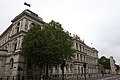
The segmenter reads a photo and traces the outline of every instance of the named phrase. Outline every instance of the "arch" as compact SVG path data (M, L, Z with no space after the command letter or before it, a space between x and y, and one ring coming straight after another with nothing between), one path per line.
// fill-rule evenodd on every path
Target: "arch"
M10 69L14 68L13 67L14 59L12 57L10 60Z
M34 23L32 23L31 22L30 27L32 27L36 24Z
M70 68L71 73L73 73L73 63L72 65L71 63Z

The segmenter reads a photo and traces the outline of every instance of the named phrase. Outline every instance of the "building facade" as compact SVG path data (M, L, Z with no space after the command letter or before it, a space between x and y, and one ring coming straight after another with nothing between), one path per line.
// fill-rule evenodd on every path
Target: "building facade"
M31 75L32 72L29 71L27 66L23 57L22 57L20 52L22 44L22 41L26 33L30 28L31 27L36 23L40 25L44 24L45 22L35 13L27 9L25 10L17 16L11 21L12 23L0 36L0 77L5 76L10 76L27 75ZM70 61L66 61L67 66L63 69L65 69L65 76L70 77L74 77L78 76L79 77L83 75L84 74L84 70L83 65L84 63L88 64L86 66L86 73L89 74L98 74L98 51L94 48L92 48L88 46L83 42L85 41L80 40L80 38L76 35L74 35L73 38L74 46L72 47L76 50L75 57L74 59ZM55 67L54 67L49 70L49 72L51 75L60 76L62 71L61 72L60 65L59 65ZM39 75L39 68L35 68L37 69L35 73L37 74L35 75ZM43 73L45 72L44 70Z
M117 74L116 68L117 70L117 68L115 64L115 61L111 55L110 60L110 74Z

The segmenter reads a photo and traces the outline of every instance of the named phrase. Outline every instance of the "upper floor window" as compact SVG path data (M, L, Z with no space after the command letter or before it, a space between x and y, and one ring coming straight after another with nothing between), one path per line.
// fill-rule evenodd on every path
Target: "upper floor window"
M77 58L79 61L79 54L77 52Z
M78 43L76 43L76 48L78 51Z
M31 23L30 27L33 27L35 24L36 23Z
M16 28L16 32L18 33L19 32L19 28L20 22L18 22Z
M17 34L19 31L19 27L17 27Z
M82 63L82 55L80 55L80 59Z
M14 44L14 52L17 48L17 39L15 39Z
M81 52L81 45L79 45L79 48Z
M28 20L26 20L25 25L25 30L29 29L28 28Z
M84 45L83 47L83 53L84 51Z

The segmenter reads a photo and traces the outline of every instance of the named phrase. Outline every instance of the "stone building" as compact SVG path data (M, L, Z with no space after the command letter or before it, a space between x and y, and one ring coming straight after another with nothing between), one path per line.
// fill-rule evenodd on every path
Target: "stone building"
M111 55L110 60L110 74L116 74L117 73L116 70L117 69L115 63L115 61Z
M85 71L84 73L84 69L83 64L86 63L86 74L91 74L89 75L98 74L99 73L98 68L98 51L94 48L89 47L89 46L84 43L84 39L83 42L80 38L80 36L79 38L76 34L76 36L73 36L74 41L73 39L74 43L74 48L76 49L75 58L73 61L74 65L74 74L80 75L78 76L84 75Z
M30 69L31 71L31 67L29 65L29 69L28 68L23 57L20 55L20 51L23 38L26 33L30 28L31 27L36 23L40 25L44 24L45 22L35 13L27 9L25 10L17 16L11 21L12 23L0 36L0 77L5 76L10 76L27 75L31 75L32 73L33 72L29 71ZM74 44L73 48L77 49L76 50L75 57L72 61L66 61L67 66L65 68L65 76L68 77L74 77L78 76L79 77L83 75L84 74L84 70L83 65L85 62L87 65L86 70L87 74L98 74L98 51L94 48L92 48L88 46L83 42L85 41L80 40L80 38L76 35L77 36L73 36L73 40ZM61 72L60 65L59 65L55 67L50 69L49 72L51 75L60 76L61 74ZM35 75L39 75L39 68L35 68L37 69L35 73L37 74ZM44 74L44 71L43 72Z

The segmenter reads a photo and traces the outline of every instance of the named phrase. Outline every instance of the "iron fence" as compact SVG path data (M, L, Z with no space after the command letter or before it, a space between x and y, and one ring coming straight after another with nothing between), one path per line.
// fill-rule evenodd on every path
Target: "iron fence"
M45 79L45 77L42 77L42 78L39 76L33 76L35 77L31 76L5 76L1 78L0 79L1 80L52 80L49 78L50 79Z

